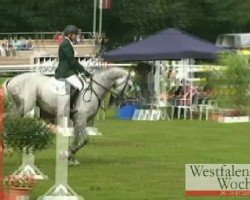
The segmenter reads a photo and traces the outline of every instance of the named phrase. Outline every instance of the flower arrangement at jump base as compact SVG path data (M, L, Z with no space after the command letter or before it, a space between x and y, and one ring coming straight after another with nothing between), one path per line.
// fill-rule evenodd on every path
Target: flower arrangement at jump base
M4 182L4 186L7 188L18 188L33 189L36 184L36 180L34 176L32 175L10 175L6 177L5 176Z
M5 187L8 189L8 193L6 193L7 196L3 199L10 200L19 200L20 198L25 199L29 199L29 195L32 188L33 189L36 184L36 180L34 176L32 175L10 175L7 177L5 177L4 182L3 181Z

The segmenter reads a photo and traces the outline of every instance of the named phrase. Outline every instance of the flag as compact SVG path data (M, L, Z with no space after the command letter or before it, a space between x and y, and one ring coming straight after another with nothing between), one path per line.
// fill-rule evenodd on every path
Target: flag
M112 5L112 0L100 0L99 3L99 9L111 9Z

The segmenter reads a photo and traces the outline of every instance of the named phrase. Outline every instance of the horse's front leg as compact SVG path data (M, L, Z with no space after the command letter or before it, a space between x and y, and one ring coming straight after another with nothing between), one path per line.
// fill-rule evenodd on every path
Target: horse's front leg
M70 151L70 155L71 159L74 159L74 157L77 151L79 151L87 142L87 138L86 129L87 119L85 114L83 113L77 112L79 113L76 113L73 119L74 125L74 134L71 140L69 150Z

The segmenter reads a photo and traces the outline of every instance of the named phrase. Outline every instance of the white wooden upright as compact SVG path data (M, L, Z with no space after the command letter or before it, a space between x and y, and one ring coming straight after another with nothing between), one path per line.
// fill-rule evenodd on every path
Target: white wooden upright
M58 95L57 117L58 131L56 138L56 160L55 181L55 185L50 188L44 195L38 198L38 200L83 200L82 196L77 195L75 191L69 186L68 181L68 171L69 141L73 133L73 128L69 126L70 99L69 85L66 85L66 95Z

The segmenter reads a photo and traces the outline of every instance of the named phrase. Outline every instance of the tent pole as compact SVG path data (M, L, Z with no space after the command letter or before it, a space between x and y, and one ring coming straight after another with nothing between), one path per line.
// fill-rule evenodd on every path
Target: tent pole
M155 61L154 64L155 69L155 73L154 78L155 76L154 87L155 92L156 104L160 103L159 102L160 90L160 61Z
M189 59L188 62L189 60L189 65L190 79L190 90L191 88L190 95L190 106L192 106L193 102L193 69L194 65L193 67L194 63L194 59ZM192 120L192 109L190 109L190 114Z
M102 0L100 1L99 12L99 36L101 36L102 32L102 23L103 11L102 4Z

